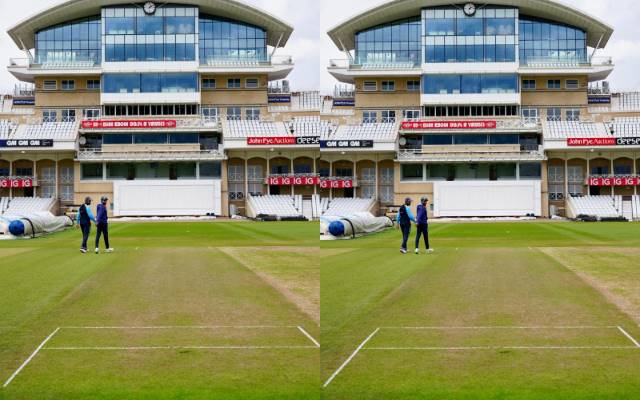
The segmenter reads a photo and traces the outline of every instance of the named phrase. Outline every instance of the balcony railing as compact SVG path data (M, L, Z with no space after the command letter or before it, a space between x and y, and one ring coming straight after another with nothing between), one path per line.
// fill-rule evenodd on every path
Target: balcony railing
M432 117L410 118L406 118L402 119L402 123L412 122L427 122L450 121L467 121L471 122L475 121L496 120L496 130L502 130L523 129L540 130L542 127L542 123L540 118L507 117L496 117L486 116L488 117L476 116L471 117L467 116L460 116L458 117L453 116L449 117ZM401 124L399 129L403 129ZM454 129L445 129L448 130L456 130ZM434 131L438 129L430 129Z
M10 58L10 67L23 67L35 69L51 70L64 69L75 69L98 68L100 67L100 62L95 60L80 60L76 59L70 60L61 59L57 60L47 60L42 62L38 62L25 58Z
M398 161L419 161L442 162L476 162L519 161L542 161L546 159L544 152L540 146L535 150L525 150L518 152L512 151L508 152L490 151L438 152L431 152L420 149L400 149L397 154Z
M169 150L163 151L103 151L102 149L94 148L82 149L77 152L77 161L189 161L212 160L221 160L226 159L221 145L218 149L212 150L188 151Z
M555 60L546 58L521 60L521 66L527 68L581 68L597 66L613 66L613 61L612 57L604 56L594 57L585 60L577 60L565 59L567 60L559 59Z
M345 59L330 59L330 68L341 68L353 70L403 70L419 68L420 66L419 62L407 61L364 61L360 62L355 60Z
M280 65L293 65L293 57L288 55L279 55L264 59L238 58L233 59L219 58L211 58L201 59L199 63L203 66L218 67L242 67L246 68L257 67L266 67Z

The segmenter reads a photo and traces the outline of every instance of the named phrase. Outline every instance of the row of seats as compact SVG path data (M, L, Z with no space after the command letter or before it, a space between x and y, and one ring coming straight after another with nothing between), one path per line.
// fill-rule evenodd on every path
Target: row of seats
M297 217L302 215L302 212L295 207L297 202L301 208L302 199L300 195L295 197L284 195L266 195L264 196L250 196L248 199L251 207L256 215L262 214L273 215L280 217Z
M365 198L333 198L327 202L328 208L324 211L323 215L328 216L337 216L351 214L359 212L366 212L370 211L374 204L374 199Z
M320 136L327 135L332 128L331 123L325 120L321 120L319 116L303 116L293 118L288 124L288 129L293 130L296 135L301 136Z
M640 136L640 117L619 117L612 120L610 125L615 137L635 137Z
M562 139L574 137L584 138L597 137L606 137L611 135L609 131L604 123L591 123L575 121L547 121L543 126L543 130L545 139Z
M397 136L397 127L395 123L387 122L389 123L367 123L359 125L342 125L337 128L333 134L328 134L320 139L333 140L363 140L368 139L372 140L391 141L395 140Z
M7 139L5 138L10 138L16 130L17 126L16 124L10 121L6 120L0 120L0 138Z
M277 122L254 120L232 120L224 121L223 119L223 127L226 137L237 138L252 136L286 136L288 133L285 128L284 124Z
M632 208L633 212L634 220L639 221L640 221L640 195L637 195L632 197Z
M0 214L7 215L19 215L37 212L50 211L52 210L55 204L55 200L51 198L25 197L17 197L13 198L0 198Z
M640 111L640 92L625 92L623 93L619 93L612 95L611 104L612 111Z
M569 197L569 207L573 209L575 216L581 215L585 215L597 217L598 219L607 218L616 218L621 216L622 196L606 196L601 196Z
M69 122L47 122L35 125L25 125L25 129L21 131L19 128L16 132L16 139L45 139L68 140L75 140L77 136L77 124L74 120Z

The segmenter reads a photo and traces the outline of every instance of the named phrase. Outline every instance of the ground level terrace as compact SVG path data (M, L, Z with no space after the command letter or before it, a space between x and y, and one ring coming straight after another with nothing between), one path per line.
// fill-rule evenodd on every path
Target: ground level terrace
M54 198L58 199L63 203L73 202L75 176L73 154L33 154L27 155L20 153L5 153L0 156L0 197L31 197Z

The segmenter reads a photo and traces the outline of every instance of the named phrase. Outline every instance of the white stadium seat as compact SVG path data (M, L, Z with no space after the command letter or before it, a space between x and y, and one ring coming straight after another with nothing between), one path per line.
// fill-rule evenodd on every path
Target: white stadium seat
M302 206L302 196L272 195L267 195L263 196L248 196L249 207L254 211L256 217L258 214L273 215L281 218L286 217L298 217L302 216L301 208Z
M51 211L55 204L55 200L51 198L26 197L4 198L0 198L0 215L15 215L17 216L30 213L47 211Z
M617 218L622 216L621 208L622 206L622 196L586 196L584 197L571 197L568 199L569 207L573 209L575 216L581 215L585 215L597 217L598 219L607 218Z
M374 199L364 198L334 198L330 200L326 199L327 208L323 213L324 216L335 216L346 215L361 212L370 212L375 203Z

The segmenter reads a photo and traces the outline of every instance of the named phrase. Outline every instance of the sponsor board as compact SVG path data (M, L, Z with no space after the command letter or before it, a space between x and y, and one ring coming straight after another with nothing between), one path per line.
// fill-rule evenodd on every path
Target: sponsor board
M266 178L266 184L272 186L290 186L313 185L318 185L321 179L317 176L275 176Z
M334 99L333 102L333 106L336 107L351 107L355 106L355 99Z
M589 177L587 180L587 185L592 186L603 186L607 187L616 186L636 186L640 185L640 177L634 177L628 176L630 177Z
M288 103L291 101L291 97L288 95L269 95L268 98L268 103Z
M33 187L33 180L31 179L14 179L0 178L0 188L26 188Z
M53 147L54 140L50 139L13 139L9 140L0 140L0 148L28 147L38 147L36 148L45 147Z
M374 144L372 140L320 140L320 148L372 148Z
M81 124L82 129L151 129L174 128L178 125L176 120L84 120Z
M640 137L622 137L618 138L612 137L602 137L598 138L567 138L567 146L572 147L606 146L640 146Z
M589 96L588 99L588 104L610 104L611 102L611 97L609 96Z
M352 188L354 187L353 180L349 179L320 179L320 189L327 189L331 188L335 189Z
M247 137L247 145L265 145L269 146L288 145L319 145L319 136L301 136L297 137L293 136L282 136L264 137Z
M477 129L497 129L497 121L493 120L470 120L468 121L406 121L402 123L402 130L447 130L449 129L454 130Z

